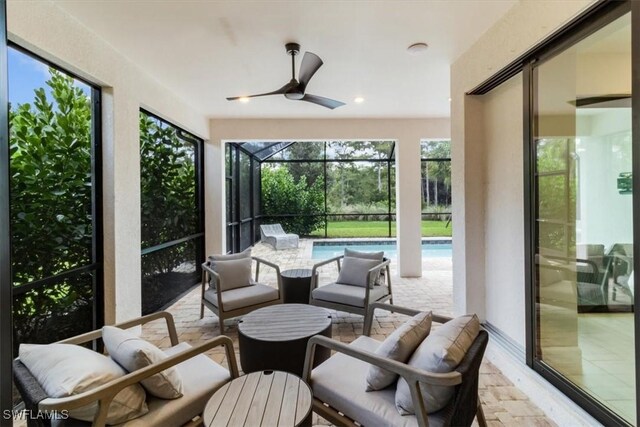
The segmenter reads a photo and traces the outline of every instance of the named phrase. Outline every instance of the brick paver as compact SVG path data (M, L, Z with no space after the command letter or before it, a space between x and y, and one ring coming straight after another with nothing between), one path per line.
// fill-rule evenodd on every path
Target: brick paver
M556 425L538 408L491 363L484 361L480 371L480 396L488 426L551 426ZM450 258L431 258L423 261L423 277L413 279L397 277L395 259L391 264L394 304L419 309L427 309L439 314L451 315L452 303L452 267ZM174 315L180 341L196 344L219 335L218 318L210 311L205 308L205 317L199 320L200 300L200 288L195 288L167 310ZM253 254L278 264L281 269L311 267L317 260L311 260L312 240L302 240L299 249L276 251L261 242L253 249ZM341 312L332 311L333 323L333 338L347 343L352 341L362 334L363 320L362 316ZM382 340L407 319L400 315L379 312L373 324L372 337ZM143 327L143 336L161 347L167 347L170 343L161 323L156 323ZM239 365L239 355L237 333L237 318L225 323L225 334L233 339ZM216 362L226 365L223 348L217 348L208 353ZM320 278L321 283L337 276L334 266L322 270ZM263 270L261 274L267 283L274 284L275 274ZM327 421L314 414L314 425L329 425Z

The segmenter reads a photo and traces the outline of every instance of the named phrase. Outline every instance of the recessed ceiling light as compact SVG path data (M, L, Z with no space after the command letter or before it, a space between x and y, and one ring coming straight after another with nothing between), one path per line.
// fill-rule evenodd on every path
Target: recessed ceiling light
M448 101L451 102L452 100L451 96L450 98L449 96Z
M250 98L248 97L240 97L238 100L243 103L248 103L250 100Z
M354 100L355 103L360 103L364 102L364 98L362 97L356 97Z
M423 42L419 42L411 45L407 48L407 50L410 54L415 55L419 55L425 53L428 48L428 44Z

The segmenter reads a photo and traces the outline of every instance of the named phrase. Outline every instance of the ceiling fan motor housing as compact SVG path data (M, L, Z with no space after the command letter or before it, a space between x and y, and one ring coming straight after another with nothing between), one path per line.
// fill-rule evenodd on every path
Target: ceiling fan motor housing
M298 54L300 51L300 44L291 42L292 43L286 43L285 47L286 49L287 54L294 56Z

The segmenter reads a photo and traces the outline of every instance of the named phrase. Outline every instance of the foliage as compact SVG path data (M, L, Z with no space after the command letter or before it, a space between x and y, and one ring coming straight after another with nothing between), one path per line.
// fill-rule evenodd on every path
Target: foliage
M142 248L146 248L195 234L199 231L198 223L199 217L197 207L195 157L195 146L179 137L175 128L141 111L140 116L140 154L141 224ZM194 259L193 254L189 253L189 245L183 244L143 258L143 277L150 275L172 271L187 259Z
M557 251L566 256L575 251L576 191L576 158L570 154L575 152L575 140L564 138L553 139L545 138L536 141L536 150L537 172L541 174L537 177L538 207L538 215L540 219L549 221L540 222L539 237L540 247Z
M287 232L303 235L309 235L323 223L324 217L308 215L322 215L324 211L324 201L323 192L319 181L312 185L308 185L304 175L297 182L285 167L262 167L262 212L264 216L263 222L267 223L272 221L279 222ZM283 214L295 214L295 216L285 217L277 217Z
M72 78L50 68L46 88L35 88L33 102L10 107L10 185L11 195L12 263L13 281L16 286L55 275L92 262L92 189L91 102L83 90ZM16 347L21 341L44 342L61 338L67 333L83 327L82 321L91 320L92 294L92 276L83 275L71 277L15 296L13 309L15 341Z
M422 159L440 159L438 160L422 160L422 202L423 210L434 205L451 205L451 161L442 159L450 159L451 155L450 141L446 140L435 140L433 141L426 141L421 144Z

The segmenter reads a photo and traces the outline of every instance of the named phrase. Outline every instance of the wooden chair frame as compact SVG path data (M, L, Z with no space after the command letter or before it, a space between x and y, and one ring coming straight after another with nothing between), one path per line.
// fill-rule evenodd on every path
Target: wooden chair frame
M381 303L388 301L393 305L393 297L390 270L390 260L385 258L382 262L369 270L366 281L367 285L365 291L364 307L360 307L317 299L313 298L312 291L318 287L318 277L317 270L321 267L336 262L339 273L341 269L341 261L345 255L341 255L315 264L312 269L312 277L311 290L309 294L309 304L334 310L348 312L365 316L370 305L374 303ZM385 275L386 285L373 285L376 286L387 286L389 293L375 301L370 301L370 293L371 289L370 284L377 279L382 269L385 269Z
M252 256L251 259L256 262L255 281L259 282L260 264L273 268L276 272L279 298L274 300L239 308L232 310L225 310L222 301L222 297L221 286L216 285L221 282L221 277L211 268L209 260L201 265L203 270L201 289L201 299L200 318L204 318L204 308L205 306L213 312L219 319L219 331L222 335L224 331L224 320L244 315L263 307L283 303L283 293L282 280L279 266L275 264L258 257ZM210 278L214 278L216 284L215 288L217 296L217 300L218 306L205 299L205 293L210 282Z
M450 386L455 386L463 384L463 375L457 371L446 373L435 373L422 370L394 360L376 355L375 353L355 348L347 344L322 336L316 335L308 341L302 379L310 385L316 346L321 346L339 352L395 373L404 378L409 385L418 423L418 426L429 426L427 411L419 384L421 382L433 385ZM360 427L358 421L350 418L314 396L313 401L313 411L337 426L354 427ZM380 309L412 316L417 314L421 311L382 303L372 303L365 318L364 335L369 336L371 331L374 311ZM479 397L477 401L475 415L480 427L487 426ZM486 331L482 331L475 342L480 341L481 350L483 353L488 340ZM433 314L433 322L444 323L452 319L448 317ZM455 395L450 404L458 403Z
M98 401L98 410L91 425L99 427L105 426L105 422L111 402L118 393L128 386L135 384L160 372L203 353L218 346L224 346L231 379L239 377L237 364L232 340L225 336L219 336L194 347L190 348L168 357L161 362L150 365L83 393L63 398L46 398L38 403L37 410L48 412L70 410L82 407ZM172 347L179 344L174 321L172 315L167 312L159 312L114 325L118 328L125 329L140 326L155 320L164 319L166 323L170 340ZM102 330L100 329L57 342L68 344L85 344L102 338ZM20 385L23 379L16 379L16 383L21 393ZM20 363L18 358L14 363Z

